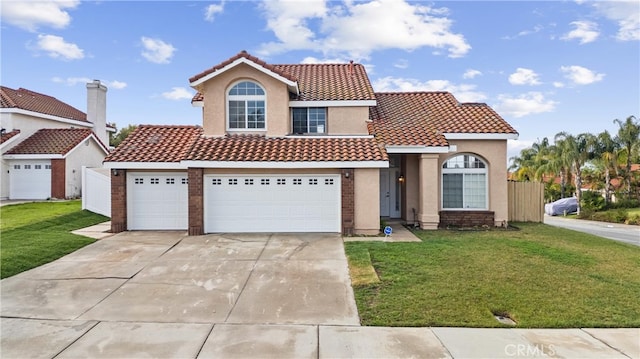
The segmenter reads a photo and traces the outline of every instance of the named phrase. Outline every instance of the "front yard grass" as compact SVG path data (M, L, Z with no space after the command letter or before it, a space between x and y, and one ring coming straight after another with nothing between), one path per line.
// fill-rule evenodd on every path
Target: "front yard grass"
M95 241L94 239L72 234L71 231L107 221L108 217L82 210L80 200L61 202L43 202L12 205L0 207L0 278L5 278L52 261Z
M377 275L374 281L354 282L355 295L362 324L370 326L433 326L504 327L495 319L493 314L507 316L517 322L517 327L532 328L629 327L640 327L640 247L625 244L582 233L539 224L518 223L519 231L496 230L488 231L419 231L415 233L423 240L417 243L351 242L344 243L351 271L366 272L362 267L372 267Z

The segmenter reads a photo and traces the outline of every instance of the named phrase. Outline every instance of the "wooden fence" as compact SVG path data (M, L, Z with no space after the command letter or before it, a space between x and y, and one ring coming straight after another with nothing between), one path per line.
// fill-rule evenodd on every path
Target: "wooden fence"
M538 182L524 182L508 181L508 217L509 221L522 222L543 222L544 214L544 183Z

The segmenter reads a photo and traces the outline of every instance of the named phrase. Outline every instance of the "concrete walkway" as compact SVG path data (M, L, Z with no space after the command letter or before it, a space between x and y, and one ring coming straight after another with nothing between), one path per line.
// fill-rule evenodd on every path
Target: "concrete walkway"
M187 236L182 232L125 232L105 238L53 262L1 281L0 346L2 358L247 358L499 358L528 357L601 358L640 358L640 329L508 329L360 327L341 237L335 234L262 234Z
M422 241L409 230L400 222L389 222L388 224L392 229L392 234L388 236L381 235L379 236L362 236L344 237L345 242L371 241L392 242L420 242Z

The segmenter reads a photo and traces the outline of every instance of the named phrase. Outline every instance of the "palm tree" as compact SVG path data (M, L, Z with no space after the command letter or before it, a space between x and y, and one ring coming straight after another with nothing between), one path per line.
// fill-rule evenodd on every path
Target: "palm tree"
M625 176L626 192L629 199L631 196L631 171L632 155L634 148L640 147L640 122L636 122L636 118L634 116L630 116L623 122L616 118L613 122L618 124L619 126L618 132L615 140L620 144L624 151L626 156L626 167Z
M560 157L561 163L569 164L569 165L574 176L574 181L576 189L575 195L578 203L577 211L580 215L582 194L581 193L582 183L582 168L586 162L592 158L593 152L593 147L595 143L595 136L588 133L584 133L574 136L564 131L556 134L555 138L556 144L561 152Z
M539 163L539 167L537 168L536 177L543 178L545 174L552 175L554 179L556 176L560 176L560 194L561 198L565 198L565 192L567 180L570 176L568 176L567 171L570 167L570 164L566 162L565 158L563 157L561 148L556 144L552 145L548 145L548 141L545 137L547 141L547 145L541 153L542 157Z
M605 202L608 205L611 201L612 188L611 181L611 168L617 173L617 167L619 145L612 137L607 130L597 135L597 139L594 150L595 160L601 165L604 172L604 180Z

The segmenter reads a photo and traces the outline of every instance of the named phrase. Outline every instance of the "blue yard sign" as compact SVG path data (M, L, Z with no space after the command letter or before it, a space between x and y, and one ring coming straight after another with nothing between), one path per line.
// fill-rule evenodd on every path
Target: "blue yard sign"
M386 237L391 235L392 233L392 228L390 226L386 226L384 229L384 233Z

